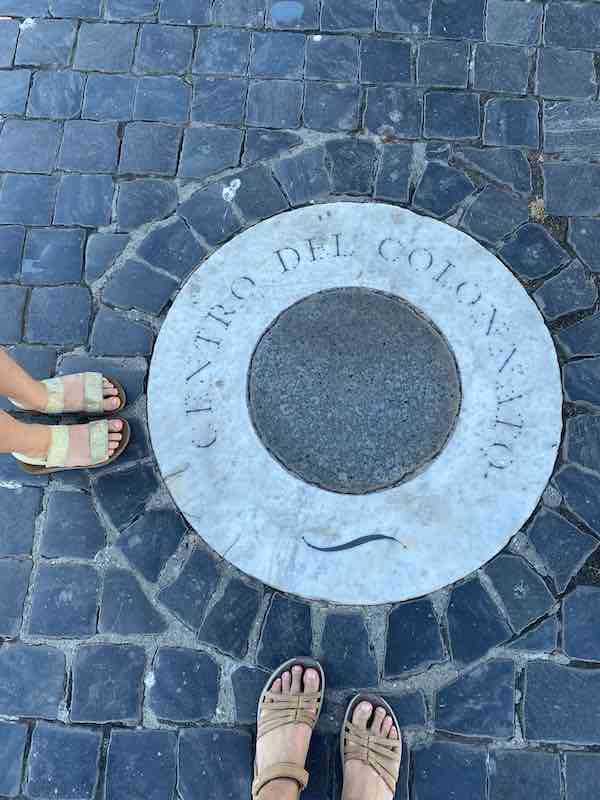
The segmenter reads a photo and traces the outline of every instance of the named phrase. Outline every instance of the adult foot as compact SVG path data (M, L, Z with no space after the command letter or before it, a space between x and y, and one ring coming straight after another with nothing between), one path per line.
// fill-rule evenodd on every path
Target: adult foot
M388 787L384 781L371 766L359 760L352 759L346 761L344 765L344 779L342 800L392 800L394 793ZM358 728L367 732L371 735L398 741L399 733L395 726L393 720L382 707L376 707L374 712L372 703L363 701L357 705L353 712L351 722Z
M82 374L60 376L64 387L64 409L66 413L83 411L84 407L84 379ZM107 378L102 378L103 410L110 413L120 410L121 402L116 388ZM41 381L37 381L35 390L36 394L26 406L32 410L44 412L48 404L48 390L46 384Z
M290 723L282 726L261 736L257 741L256 762L258 774L278 763L292 763L304 768L312 732L311 727L304 723ZM320 684L320 674L314 669L295 665L274 681L270 688L271 692L278 695L293 695L318 692ZM300 788L295 780L277 779L264 786L259 795L260 800L296 798ZM268 699L260 714L261 719L268 715Z
M69 445L65 467L86 467L92 464L90 448L89 428L87 424L69 426ZM46 459L51 441L52 426L36 425L27 425L27 434L30 439L25 448L20 451L23 455L37 460ZM123 422L117 419L108 421L108 456L112 457L121 444L122 438Z

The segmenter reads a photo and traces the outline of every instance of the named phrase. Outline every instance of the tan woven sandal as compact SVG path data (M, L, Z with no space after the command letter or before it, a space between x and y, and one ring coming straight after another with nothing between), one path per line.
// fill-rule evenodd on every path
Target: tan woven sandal
M122 411L126 404L126 394L121 384L115 379L97 372L76 373L77 377L82 377L84 382L84 393L83 406L75 411L65 413L65 392L63 378L73 376L61 376L41 381L47 387L48 395L47 407L41 412L49 415L69 413L80 413L84 414L110 416ZM112 411L104 411L103 376L109 381L117 391L120 404L118 408ZM28 410L13 399L8 398L17 409Z
M91 463L82 466L72 467L65 466L69 450L70 436L70 426L51 426L51 441L46 460L34 459L19 453L13 453L23 470L31 474L39 475L77 469L92 469L112 463L125 451L130 439L130 428L127 422L122 420L123 426L120 432L122 437L119 448L109 457L109 421L104 419L88 423Z
M325 685L325 677L321 665L313 659L300 657L286 662L272 673L259 699L257 719L257 741L263 736L287 724L304 723L308 725L314 730L322 708ZM293 695L289 694L284 695L271 692L270 688L276 679L296 665L314 669L320 674L320 684L318 692ZM307 787L309 775L305 768L293 763L282 762L275 764L259 773L255 762L254 771L255 775L252 787L252 798L256 800L264 786L277 779L287 779L297 781L301 792ZM261 716L262 709L266 709L266 713Z
M346 762L350 760L357 760L370 766L385 783L391 792L395 793L399 776L402 752L401 730L396 715L386 701L377 696L361 694L353 698L347 709L341 734L340 750L343 770ZM399 739L395 740L370 734L368 730L360 729L350 721L356 707L361 702L369 702L374 708L382 707L393 720L394 726L398 732Z

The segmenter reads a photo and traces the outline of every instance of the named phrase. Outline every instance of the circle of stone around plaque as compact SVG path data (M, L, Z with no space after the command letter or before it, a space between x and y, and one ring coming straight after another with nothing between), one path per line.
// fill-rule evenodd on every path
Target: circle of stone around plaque
M433 324L407 302L386 293L360 287L348 287L319 292L301 300L281 313L262 335L251 359L248 381L248 399L251 418L261 441L278 462L299 478L327 490L353 494L364 494L399 484L417 474L442 450L452 431L460 404L460 383L456 362L446 340Z
M387 204L340 202L294 210L260 223L224 245L190 276L171 308L158 337L150 369L148 411L151 438L161 473L177 505L203 539L236 567L278 589L306 597L350 604L398 602L426 594L466 576L500 551L533 513L554 467L562 430L562 395L559 366L552 340L538 309L507 267L471 237L445 224ZM306 482L282 467L263 446L252 423L247 400L248 368L261 335L284 310L315 293L346 287L368 288L403 298L439 328L455 356L461 380L462 400L454 428L443 450L415 478L380 491L360 495L332 492Z

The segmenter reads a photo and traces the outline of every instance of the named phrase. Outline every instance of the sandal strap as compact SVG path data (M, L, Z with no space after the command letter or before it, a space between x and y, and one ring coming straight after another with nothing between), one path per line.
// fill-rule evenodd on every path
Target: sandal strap
M280 762L267 768L257 775L252 784L252 796L255 800L264 786L273 781L279 779L284 779L293 780L297 782L302 792L308 784L309 778L309 774L304 768L292 763Z
M321 697L321 691L310 693L304 693L296 695L284 695L267 691L264 697L258 722L257 739L284 725L296 723L305 723L312 729L316 725Z
M65 395L64 384L62 378L58 377L44 380L41 382L46 386L48 398L47 403L44 411L49 414L58 414L63 413L65 405L64 399Z
M358 760L372 767L386 785L394 793L399 776L401 759L402 745L400 740L395 740L373 735L348 721L345 726L344 739L344 751L345 761Z
M70 426L51 426L51 438L48 453L45 460L31 459L20 453L12 453L16 458L25 463L43 466L51 469L64 467L67 461L70 443ZM90 458L89 466L101 464L109 459L109 435L108 421L104 419L88 423Z
M83 381L83 402L82 413L101 414L104 409L103 384L103 375L98 372L84 372L76 375ZM43 380L42 383L47 387L48 399L45 409L45 413L52 414L60 414L65 412L65 391L64 376Z

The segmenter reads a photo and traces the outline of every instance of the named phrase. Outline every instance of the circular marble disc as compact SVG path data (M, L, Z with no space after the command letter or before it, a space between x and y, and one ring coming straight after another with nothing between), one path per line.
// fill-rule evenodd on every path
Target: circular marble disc
M150 434L159 466L176 504L203 539L236 567L276 588L302 596L349 604L398 602L430 592L464 577L499 552L532 514L552 472L562 432L562 396L559 366L552 341L539 311L509 269L471 237L443 223L385 204L333 203L289 212L260 223L223 246L193 273L174 302L159 334L151 366L148 393ZM317 485L273 455L256 431L249 405L250 365L263 336L289 308L316 294L355 287L371 290L402 300L438 334L455 360L461 389L460 409L447 438L429 460L418 461L398 480L377 480L363 472L378 490L360 494ZM380 318L366 319L352 341L359 355L382 335ZM278 415L306 413L306 404L296 402L278 409ZM392 391L380 400L383 414L390 418ZM348 404L357 403L357 385L349 387ZM449 393L451 371L440 384L440 391ZM410 358L426 354L416 340ZM294 348L294 356L310 357L310 349ZM385 363L392 371L399 368L392 355ZM327 411L322 396L314 401Z

